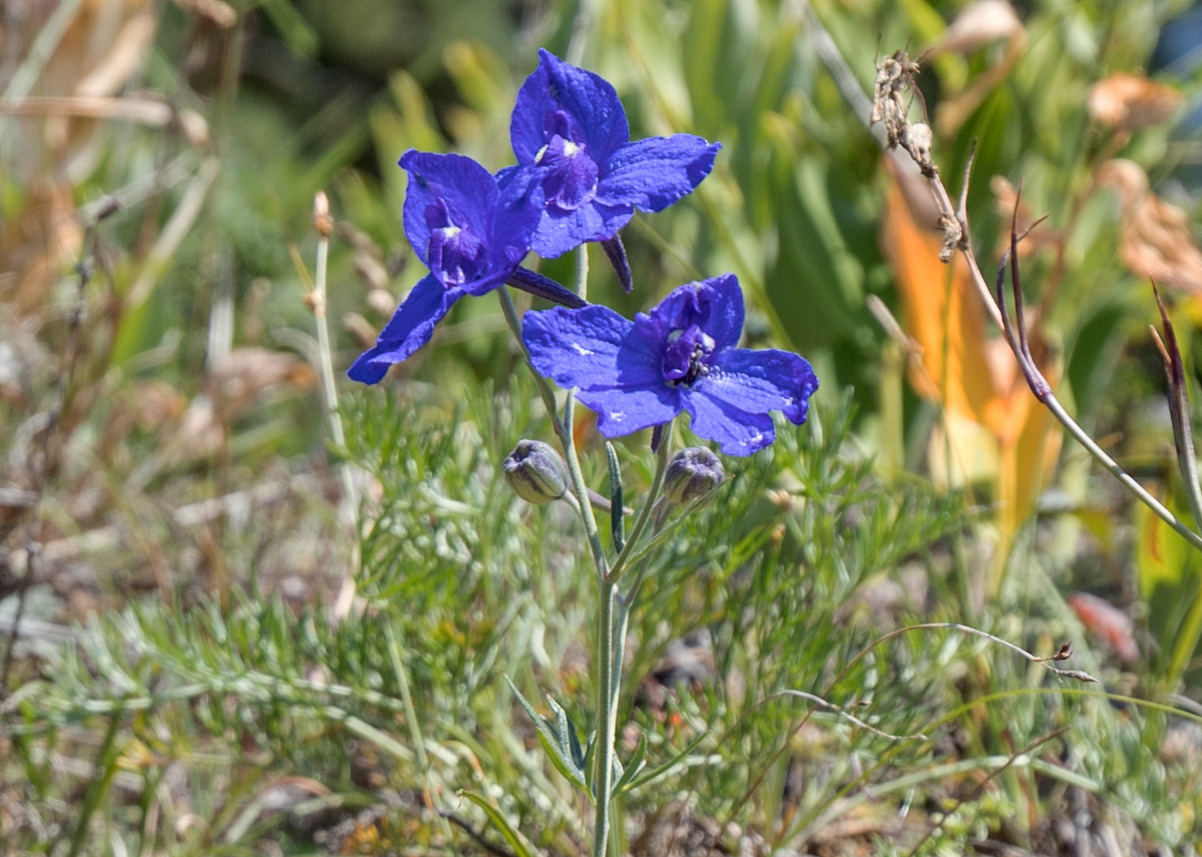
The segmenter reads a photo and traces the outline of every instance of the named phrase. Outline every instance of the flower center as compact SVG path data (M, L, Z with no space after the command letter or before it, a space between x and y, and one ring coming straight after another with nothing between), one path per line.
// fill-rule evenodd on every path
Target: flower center
M694 324L685 329L672 331L668 337L661 364L665 381L672 386L682 384L689 386L709 374L711 368L708 362L715 348L715 341L698 326Z
M487 247L483 239L469 228L456 225L443 200L427 207L425 214L426 223L431 230L427 251L428 263L431 270L445 287L460 285L473 281L486 272L489 260Z
M547 168L547 173L543 181L543 189L547 203L565 211L573 211L585 205L595 197L599 173L598 166L588 154L583 139L583 134L572 116L561 110L549 115L544 125L548 141L539 152L535 161L536 165Z

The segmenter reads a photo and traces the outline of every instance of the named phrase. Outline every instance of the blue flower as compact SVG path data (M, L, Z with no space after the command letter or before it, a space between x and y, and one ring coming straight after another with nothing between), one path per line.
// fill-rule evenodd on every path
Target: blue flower
M431 272L414 287L379 336L377 344L362 354L347 371L350 378L370 385L379 382L392 364L401 362L430 340L435 326L464 295L482 295L507 282L568 306L582 306L584 302L560 285L518 266L528 251L540 214L532 199L542 195L527 182L513 181L501 192L494 177L473 159L453 154L441 155L410 150L401 157L399 164L410 174L403 215L405 233L418 256Z
M522 335L536 370L565 387L578 387L578 399L599 414L598 430L611 438L670 421L683 410L689 412L693 432L719 443L724 454L749 455L773 442L775 429L768 412L778 410L795 425L803 423L818 381L806 359L782 350L750 350L736 347L744 321L743 297L735 275L727 275L678 287L647 314L638 313L632 323L606 307L591 305L581 309L526 312Z
M588 241L611 241L637 209L656 213L692 192L710 172L720 145L689 134L647 138L631 144L625 112L613 87L600 76L563 62L545 50L540 50L540 64L520 88L511 122L511 140L519 166L503 169L498 177L503 186L531 173L541 188L544 207L531 247L543 258L554 258Z

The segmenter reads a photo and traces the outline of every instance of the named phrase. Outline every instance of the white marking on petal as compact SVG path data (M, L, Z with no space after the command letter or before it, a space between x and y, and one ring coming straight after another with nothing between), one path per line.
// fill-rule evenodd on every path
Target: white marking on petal
M581 151L581 147L577 144L571 141L565 141L564 146L564 155L567 159L573 157Z
M590 356L594 355L594 352L581 346L580 344L574 342L570 345L576 353L582 356Z
M439 230L443 235L445 240L450 241L456 238L460 234L461 230L458 226L451 225L450 226L444 227Z
M762 432L757 432L741 442L742 446L750 448L757 446L765 436Z
M616 422L621 422L625 416L625 412L610 412L609 417L611 421Z
M536 154L534 161L535 165L541 164L543 158L546 153L547 149L547 145L543 145Z

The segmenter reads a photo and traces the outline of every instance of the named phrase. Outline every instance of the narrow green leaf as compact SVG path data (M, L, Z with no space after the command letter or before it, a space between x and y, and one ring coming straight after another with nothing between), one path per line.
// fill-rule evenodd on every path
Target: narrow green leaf
M261 0L261 6L289 48L302 56L312 58L316 55L320 46L319 37L302 14L287 0Z
M677 767L684 765L688 758L707 736L708 733L702 733L678 754L666 762L647 771L641 775L637 774L632 776L626 786L626 790L633 790L649 783L670 772Z
M506 681L535 726L539 740L555 768L570 782L577 787L588 792L584 769L578 765L571 746L579 747L574 731L570 726L565 712L555 701L548 698L560 724L554 724L546 718L537 713L508 677Z
M636 747L631 757L625 766L625 770L618 778L614 787L614 794L621 793L626 790L631 782L646 766L645 758L647 747L646 733L640 731Z
M520 857L538 857L538 853L527 844L524 837L515 829L509 823L502 813L482 796L471 791L463 790L457 794L475 804L483 810L493 824L499 831L516 854Z
M414 757L413 751L377 728L354 716L344 718L344 727L353 734L373 744L395 757L407 761L413 761Z
M583 770L585 759L585 754L580 744L577 731L574 723L564 709L553 698L548 695L547 700L552 710L556 713L557 721L559 725L561 748L569 754L572 761L577 768Z
M540 729L537 734L540 743L556 770L575 786L584 791L588 790L583 774L562 750L559 746L553 743L546 730Z
M611 507L611 529L615 550L620 553L623 549L625 544L624 525L624 509L623 492L619 462L613 445L607 441L605 447L608 461Z

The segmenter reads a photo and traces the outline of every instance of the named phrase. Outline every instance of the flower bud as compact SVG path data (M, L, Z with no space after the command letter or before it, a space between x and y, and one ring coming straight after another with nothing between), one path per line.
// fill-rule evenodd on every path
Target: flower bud
M567 491L568 477L565 463L550 445L542 441L522 439L504 461L503 466L505 477L510 486L519 497L533 504L541 504L562 498Z
M722 483L725 477L723 465L720 460L712 451L703 447L691 447L679 451L669 463L664 481L664 495L668 502L678 505L683 505L706 495Z

